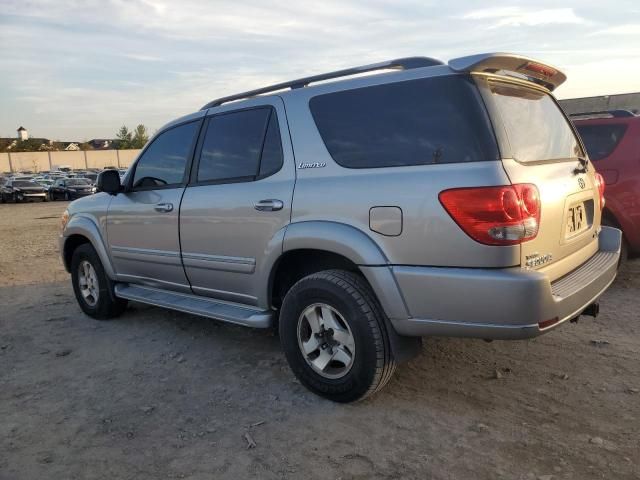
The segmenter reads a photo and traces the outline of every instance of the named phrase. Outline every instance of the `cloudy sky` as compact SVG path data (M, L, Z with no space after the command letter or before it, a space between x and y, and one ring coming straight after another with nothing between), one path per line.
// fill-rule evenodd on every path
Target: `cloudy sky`
M0 137L13 136L18 125L24 125L33 136L64 140L84 140L97 137L112 137L120 125L146 124L152 131L174 117L194 111L212 98L291 78L403 56L425 55L447 60L458 56L491 51L510 51L535 57L557 66L568 74L568 82L555 92L561 98L640 91L640 3L636 0L583 1L569 2L545 0L515 2L510 6L491 7L491 2L410 0L322 0L318 1L274 0L223 1L209 0L1 0L0 17Z

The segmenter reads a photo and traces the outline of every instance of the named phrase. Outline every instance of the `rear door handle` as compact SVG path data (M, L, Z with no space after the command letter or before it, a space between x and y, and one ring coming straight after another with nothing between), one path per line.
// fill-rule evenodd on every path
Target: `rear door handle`
M277 211L283 209L284 204L281 200L273 199L265 199L254 203L254 208L259 211Z
M167 213L172 211L173 209L173 204L171 203L162 203L158 204L154 207L157 212L163 212Z

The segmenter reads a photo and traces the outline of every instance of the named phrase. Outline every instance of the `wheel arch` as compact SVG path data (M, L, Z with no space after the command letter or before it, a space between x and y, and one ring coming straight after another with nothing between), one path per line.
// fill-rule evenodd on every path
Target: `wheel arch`
M100 231L93 220L84 216L74 215L65 228L62 243L61 251L64 265L66 270L70 271L71 259L76 248L80 245L87 243L91 244L98 255L105 271L105 272L110 279L115 279L115 272L113 267Z
M367 234L352 226L328 221L314 221L297 223L289 225L284 233L283 247L281 253L274 259L268 275L266 298L269 306L277 308L288 290L298 280L305 276L322 270L339 269L356 272L362 276L372 289L385 314L385 322L396 360L400 362L413 357L420 351L422 343L420 337L405 337L397 334L390 319L407 319L409 315L406 305L387 259L379 247Z

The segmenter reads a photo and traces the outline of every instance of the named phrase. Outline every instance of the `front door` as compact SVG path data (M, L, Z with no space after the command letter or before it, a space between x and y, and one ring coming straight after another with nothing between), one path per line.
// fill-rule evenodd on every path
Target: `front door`
M223 107L206 119L194 162L190 183L185 192L181 208L180 225L183 264L194 293L234 302L255 305L268 280L261 262L272 249L281 249L283 228L290 222L291 205L295 176L293 154L288 137L280 133L288 131L282 101L276 99L256 99L249 108L234 111L232 106Z
M172 127L160 133L142 153L129 175L125 192L115 196L110 204L107 219L107 233L110 252L119 281L142 284L186 292L190 291L180 257L179 226L179 209L188 174L187 170L201 123L197 120Z

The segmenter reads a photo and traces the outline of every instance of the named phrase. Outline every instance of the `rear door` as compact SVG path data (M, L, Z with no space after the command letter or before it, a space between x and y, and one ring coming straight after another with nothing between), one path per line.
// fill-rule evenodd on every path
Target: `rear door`
M222 107L206 118L196 155L190 183L184 194L180 215L180 234L184 267L194 293L219 299L248 304L257 304L259 295L267 281L263 261L271 252L281 251L283 235L277 234L290 222L292 196L295 178L293 155L287 136L280 133L288 131L282 101L275 97L243 103L243 109L239 110L229 106Z
M179 225L178 221L180 205L188 174L187 170L202 120L196 120L169 128L158 135L143 152L133 167L131 179L126 192L116 195L110 203L107 219L107 231L109 248L118 279L122 281L188 292L190 288L184 272L180 256Z
M584 165L586 156L571 124L550 94L544 90L521 82L482 76L478 81L488 107L497 135L503 160L503 165L512 183L528 183L537 185L541 203L541 215L538 233L535 238L521 244L521 266L531 269L544 269L552 279L558 278L587 260L597 249L597 233L600 223L599 193L595 181L595 170L591 164Z

